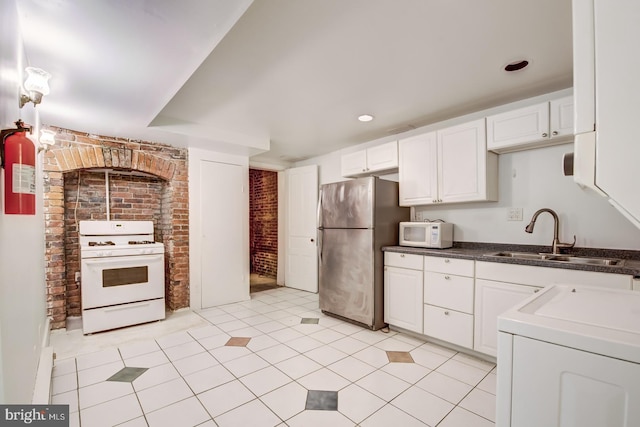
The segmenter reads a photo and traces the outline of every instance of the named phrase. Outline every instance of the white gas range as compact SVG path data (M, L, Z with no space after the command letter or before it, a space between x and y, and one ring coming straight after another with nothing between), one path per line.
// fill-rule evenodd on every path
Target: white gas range
M164 244L154 242L153 221L80 221L79 230L83 332L85 334L117 328L161 319L165 319L164 276Z

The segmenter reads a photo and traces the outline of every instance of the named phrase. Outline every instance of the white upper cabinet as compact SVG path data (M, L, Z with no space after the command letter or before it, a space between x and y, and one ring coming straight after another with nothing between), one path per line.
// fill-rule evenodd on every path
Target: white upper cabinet
M574 99L576 107L574 159L574 180L579 184L593 189L604 196L628 219L640 229L640 199L637 188L637 181L633 176L640 162L640 145L637 140L637 122L640 115L640 80L637 73L640 68L640 58L635 52L640 33L638 18L640 14L640 1L573 0L573 23Z
M346 177L361 176L379 172L392 172L398 168L398 145L396 140L391 142L386 143L366 149L343 155L341 159L341 168L342 176Z
M436 131L405 139L399 141L399 206L410 206L432 204L437 197L437 142Z
M502 153L516 151L531 148L569 142L573 135L573 97L569 96L560 99L542 103L486 117L487 125L487 146L488 150Z
M478 201L497 200L498 193L497 178L497 156L486 151L485 121L481 119L399 141L399 164L400 206L424 205L438 203L452 203Z

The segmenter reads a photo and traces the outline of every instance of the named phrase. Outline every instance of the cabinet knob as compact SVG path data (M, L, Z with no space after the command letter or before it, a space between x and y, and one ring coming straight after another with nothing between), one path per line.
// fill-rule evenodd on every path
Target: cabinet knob
M450 280L450 276L446 275L443 277L447 280Z
M554 136L556 136L560 133L557 131L553 131L552 134Z
M444 311L444 315L448 315L447 316L449 315L449 311Z
M548 134L547 133L543 133L542 136L544 138L548 137Z
M449 263L451 261L448 259L444 259L445 264L446 263Z
M535 289L534 292L534 293L538 293L539 291L539 289Z
M400 257L404 258L405 256L405 254L400 254Z

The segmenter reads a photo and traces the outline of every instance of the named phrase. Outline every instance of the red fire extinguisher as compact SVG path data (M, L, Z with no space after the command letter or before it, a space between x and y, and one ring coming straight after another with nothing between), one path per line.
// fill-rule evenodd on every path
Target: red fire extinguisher
M26 136L26 132L31 132L31 128L19 120L15 122L17 129L5 129L0 132L1 142L0 151L2 163L4 170L4 210L5 214L12 214L35 215L35 194L36 190L35 171L35 147L32 141Z

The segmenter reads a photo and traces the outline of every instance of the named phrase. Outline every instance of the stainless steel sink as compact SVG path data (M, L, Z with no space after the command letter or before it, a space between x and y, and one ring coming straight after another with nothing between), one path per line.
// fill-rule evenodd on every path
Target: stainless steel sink
M495 253L484 254L486 256L492 256L510 258L514 258L530 260L544 260L547 256L552 254L541 254L522 252L499 252Z
M574 256L553 255L546 258L546 260L553 261L557 261L578 264L600 265L611 266L619 265L624 261L619 259L601 258L578 257Z
M545 253L512 252L498 252L496 253L489 253L484 255L488 256L501 257L528 260L540 260L562 262L577 264L612 266L620 265L624 262L620 259L583 257Z

